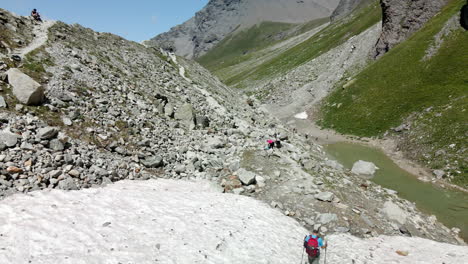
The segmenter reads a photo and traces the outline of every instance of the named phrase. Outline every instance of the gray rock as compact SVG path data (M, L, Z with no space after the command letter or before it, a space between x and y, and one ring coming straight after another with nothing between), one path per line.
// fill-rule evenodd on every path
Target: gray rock
M317 221L323 225L327 224L334 221L338 220L337 214L325 213L323 214L318 215L317 220Z
M68 173L69 175L76 178L80 176L80 172L78 170L72 169L74 170L70 170Z
M255 183L256 175L255 173L248 171L242 168L236 172L236 174L239 178L240 181L245 185L250 185Z
M30 77L20 71L19 69L14 68L7 71L8 77L9 82L12 86L13 93L18 100L22 103L28 105L38 105L42 103L44 99L44 88L38 83Z
M71 126L73 124L71 119L67 117L62 117L62 121L64 125L69 126Z
M17 144L19 137L19 136L8 131L5 130L0 132L0 143L2 143L6 146L10 148L15 146Z
M336 227L335 230L335 232L342 233L346 233L350 231L350 228L348 227Z
M328 160L325 162L325 166L326 165L332 168L337 170L341 170L343 169L343 165L342 165L336 161L334 160Z
M356 162L355 162L352 168L351 172L355 174L362 175L374 175L377 169L380 169L373 163L360 160Z
M185 125L188 129L194 129L195 127L195 113L193 108L191 104L185 104L180 107L177 110L174 115L174 118L181 121L181 123Z
M214 149L219 149L224 147L225 145L225 141L220 137L211 137L207 139L207 143L209 148Z
M7 83L8 83L8 75L5 73L0 73L0 81Z
M61 141L57 139L54 139L49 142L49 148L55 151L63 151L65 149L64 145Z
M182 164L177 164L176 166L175 164L174 171L179 174L181 173L184 173L186 171L186 167Z
M141 161L141 162L145 167L150 168L158 168L163 166L163 161L162 157L158 156L151 156L153 157L148 157Z
M438 179L442 179L444 177L445 173L443 170L434 170L433 173L437 178Z
M196 122L197 126L203 129L208 128L210 125L210 121L208 117L206 116L197 115L196 118Z
M402 210L399 206L390 201L386 201L388 202L385 202L383 207L382 209L382 213L388 218L393 221L395 221L402 225L404 225L406 222L408 216L406 212Z
M233 162L229 165L229 169L233 172L235 172L240 169L240 163L239 161L235 161Z
M172 118L174 115L174 107L171 103L167 103L164 107L164 114L165 116L170 117Z
M40 128L37 133L38 137L43 140L48 140L54 138L58 135L58 131L56 128L52 127L43 127L45 128Z
M7 104L3 97L1 95L0 97L0 108L7 108Z
M316 162L311 160L305 160L307 161L303 162L303 165L304 169L309 170L309 171L313 169L316 165Z
M78 190L78 188L74 180L70 177L66 177L66 178L60 181L59 180L58 187L59 189L66 190Z
M35 149L33 145L29 143L25 142L23 142L20 147L22 150L33 150Z
M316 193L315 198L318 200L328 202L332 202L335 196L333 193L329 192L321 192L317 194Z

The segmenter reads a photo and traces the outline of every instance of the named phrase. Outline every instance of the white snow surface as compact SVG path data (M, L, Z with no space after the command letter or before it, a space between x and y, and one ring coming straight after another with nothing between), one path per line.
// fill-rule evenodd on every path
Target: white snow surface
M221 193L212 183L168 180L153 180L149 181L123 181L101 188L72 191L51 190L11 196L0 202L0 263L76 264L129 263L139 264L156 263L300 263L302 251L302 240L307 231L295 221L263 203L247 197ZM380 237L364 240L348 235L330 235L326 263L467 263L468 247L449 245L417 238L391 237ZM396 250L408 251L408 256L396 255Z
M302 112L300 113L299 113L294 116L296 119L300 119L304 120L308 118L308 116L307 112Z

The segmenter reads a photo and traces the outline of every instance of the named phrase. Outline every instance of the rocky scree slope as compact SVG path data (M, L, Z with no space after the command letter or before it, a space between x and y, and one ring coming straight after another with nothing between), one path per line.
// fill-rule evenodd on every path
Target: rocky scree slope
M195 16L181 25L172 28L169 32L161 34L146 42L145 44L159 46L166 50L174 52L178 55L188 58L196 58L204 54L212 48L232 32L248 28L252 26L265 21L289 23L302 23L319 18L328 17L337 5L338 0L305 0L299 1L279 0L211 0L201 11L197 12Z
M19 192L54 188L73 190L101 185L124 179L177 178L197 178L208 179L221 185L225 192L248 195L266 202L286 215L294 218L308 228L320 228L322 233L341 232L365 236L374 236L380 234L410 234L459 244L456 231L443 226L433 217L428 217L417 210L414 205L397 197L393 191L384 189L344 170L338 163L328 160L321 147L307 142L303 135L291 133L265 112L254 99L247 100L222 84L196 63L108 34L98 33L77 25L71 26L58 22L48 30L48 41L41 47L26 55L24 59L19 59L2 49L1 97L6 102L1 111L0 197ZM38 107L20 103L15 95L14 76L11 71L24 72L45 89L45 100ZM20 34L36 27L30 20L13 16L2 9L0 26L13 37L7 43L28 43L33 40ZM284 148L267 151L263 150L265 140L277 132L283 140Z

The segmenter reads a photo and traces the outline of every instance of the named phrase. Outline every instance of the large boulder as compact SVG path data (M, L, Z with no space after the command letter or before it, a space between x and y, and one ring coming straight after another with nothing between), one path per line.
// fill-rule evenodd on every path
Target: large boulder
M49 140L54 138L58 135L58 131L57 128L51 127L43 127L45 128L40 128L37 133L38 138L39 138L42 140Z
M164 165L162 157L158 156L154 156L152 157L148 157L141 161L141 162L145 167L150 168L158 168L163 166Z
M378 168L374 163L360 160L358 162L354 163L354 164L351 171L352 173L360 175L374 175L374 174Z
M240 181L245 185L250 185L255 183L256 178L256 174L252 172L246 170L242 168L236 172L236 173Z
M321 192L317 194L316 193L315 198L318 200L326 202L332 202L335 197L335 195L333 193L329 192Z
M18 135L11 133L7 128L6 130L0 131L0 143L4 144L5 146L10 148L15 146L17 144L19 137Z
M388 202L385 202L383 207L382 212L387 218L393 221L395 221L402 225L405 224L408 216L408 214L397 205L390 201L386 201Z
M195 113L193 108L192 105L187 103L179 107L175 113L174 118L178 120L188 128L190 129L194 129L195 127Z
M8 82L12 85L13 89L13 93L18 100L23 104L30 105L37 105L41 104L44 100L45 96L44 95L44 88L37 82L27 75L23 73L18 69L13 68L7 71L8 78Z

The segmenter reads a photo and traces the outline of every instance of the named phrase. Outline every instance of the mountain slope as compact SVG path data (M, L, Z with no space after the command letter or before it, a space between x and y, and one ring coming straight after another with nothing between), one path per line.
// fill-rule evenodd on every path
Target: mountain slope
M308 229L319 228L324 235L330 232L344 232L363 237L377 234L398 235L409 232L414 236L426 237L452 243L459 243L456 230L449 229L435 219L419 211L413 203L401 199L392 191L364 180L330 159L320 146L308 141L305 135L290 130L269 114L255 99L245 97L235 90L224 85L197 63L109 34L96 32L78 25L69 25L58 22L46 30L27 18L14 16L0 9L0 30L8 39L2 43L0 51L0 102L5 101L0 110L0 198L9 197L15 194L47 189L80 190L109 184L123 180L144 180L156 178L187 179L207 179L222 187L225 192L253 197L265 202L300 223ZM37 82L45 92L45 99L38 106L19 102L15 73L19 71L25 73L31 82ZM47 36L42 46L19 58L13 53L18 48L24 49L37 42L31 32L41 31L40 36ZM282 138L282 148L265 150L265 141L274 137ZM383 206L389 204L400 214L397 219ZM367 189L361 189L364 182Z
M431 168L445 170L445 175L454 182L466 187L468 182L466 163L466 146L467 116L465 112L467 103L468 59L466 51L468 47L468 33L459 24L459 11L464 1L453 1L424 27L407 41L397 46L386 55L359 74L346 89L337 89L328 99L323 108L323 126L335 129L340 132L364 136L381 136L392 128L404 124L409 129L401 134L400 147L410 156Z
M310 61L317 57L342 44L352 37L361 33L378 22L381 18L381 12L376 2L373 3L360 10L358 10L343 21L331 24L326 24L325 27L311 36L306 36L306 39L296 43L285 50L281 50L278 52L273 52L272 56L264 60L260 60L261 63L252 68L241 64L233 66L239 70L233 71L221 64L217 64L213 65L210 61L205 61L204 57L200 58L202 65L209 65L209 69L213 71L223 82L230 86L243 88L248 87L257 87L260 83L267 82L271 79L282 75L305 63ZM252 61L258 60L255 54L251 54L247 60Z
M338 0L303 0L299 1L279 0L212 0L192 18L181 25L174 27L168 32L160 35L146 42L147 45L156 45L174 52L178 55L188 58L196 58L204 54L231 33L251 27L262 22L301 23L312 20L329 16L332 12L338 3Z

